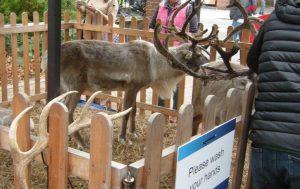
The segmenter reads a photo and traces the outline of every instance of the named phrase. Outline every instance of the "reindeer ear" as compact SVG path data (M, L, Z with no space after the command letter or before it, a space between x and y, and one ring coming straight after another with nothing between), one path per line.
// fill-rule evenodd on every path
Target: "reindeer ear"
M241 90L245 90L246 85L249 81L250 83L250 80L244 77L236 77L238 78L234 78L232 79L233 85L234 87Z
M197 54L198 56L202 55L202 53L201 48L197 47L195 49L196 56Z
M191 51L187 51L185 57L186 60L190 60L192 57L192 52Z

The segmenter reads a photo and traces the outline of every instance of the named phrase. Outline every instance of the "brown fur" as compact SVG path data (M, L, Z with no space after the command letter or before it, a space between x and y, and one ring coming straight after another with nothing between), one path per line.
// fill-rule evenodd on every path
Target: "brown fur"
M206 85L200 80L194 78L192 103L194 107L193 124L193 135L196 135L198 132L198 127L202 119L204 104L205 100L208 95L215 95L217 99L217 120L224 121L226 112L226 97L227 91L231 88L236 88L240 90L236 98L237 102L241 102L242 95L244 90L247 83L252 81L246 76L244 77L239 77L229 80L209 81ZM210 67L221 69L225 69L225 65L221 62L215 62L213 63L209 63ZM248 69L247 67L239 64L231 63L231 67L236 71L241 70ZM207 74L211 74L213 72L208 70ZM239 109L237 112L241 112L241 103Z
M79 91L79 93L69 97L66 102L70 112L70 121L73 121L72 115L79 99L81 94L85 91L96 91L100 90L105 91L120 90L125 91L123 110L133 106L130 116L130 131L135 133L136 98L138 91L144 87L151 87L156 90L161 95L166 98L170 97L177 84L184 75L184 72L171 67L164 56L157 52L153 44L142 40L138 40L123 44L91 40L79 40L64 43L61 47L61 86L62 92L73 90ZM195 55L191 56L192 60L187 60L186 55L190 53L190 44L187 43L180 46L170 48L169 51L181 62L187 65L195 70L199 68L199 65L204 63L207 59L202 55ZM123 118L122 125L122 129L120 133L120 140L126 140L126 131L129 114ZM192 64L186 62L194 62Z

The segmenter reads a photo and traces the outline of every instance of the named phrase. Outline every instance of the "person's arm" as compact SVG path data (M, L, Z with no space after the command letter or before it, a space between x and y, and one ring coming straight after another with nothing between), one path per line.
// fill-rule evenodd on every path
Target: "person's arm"
M86 6L86 10L90 11L91 12L97 14L101 14L103 18L104 23L107 23L108 21L108 15L111 14L112 14L114 19L115 19L117 15L118 9L119 8L117 0L113 0L110 4L107 10L107 14L104 13L98 8L93 5L88 5Z
M189 24L189 32L192 33L197 33L198 29L198 20L199 22L197 15L198 14L195 14ZM192 10L192 6L189 6L188 9L187 17L191 14Z
M151 29L154 29L156 24L156 21L158 13L159 8L157 8L153 16L152 17L151 21L149 25L150 30Z
M85 3L81 1L77 1L76 4L76 8L83 14L85 14L86 8L85 9L86 5Z
M117 0L113 0L108 9L108 14L106 15L112 14L113 18L116 19L119 7L118 1ZM108 22L108 19L107 20Z
M253 72L258 73L259 62L259 58L261 53L261 49L263 41L263 28L261 28L259 32L255 38L253 43L249 50L247 57L247 64L248 66Z

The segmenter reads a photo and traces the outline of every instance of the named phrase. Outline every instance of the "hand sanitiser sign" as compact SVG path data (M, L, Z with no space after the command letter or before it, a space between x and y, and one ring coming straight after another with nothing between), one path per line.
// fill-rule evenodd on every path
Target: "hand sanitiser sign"
M234 131L236 123L236 119L234 118L216 127L203 135L199 136L185 144L179 147L177 153L177 163L176 176L175 189L224 189L228 187L229 176L230 172L232 153L234 138Z

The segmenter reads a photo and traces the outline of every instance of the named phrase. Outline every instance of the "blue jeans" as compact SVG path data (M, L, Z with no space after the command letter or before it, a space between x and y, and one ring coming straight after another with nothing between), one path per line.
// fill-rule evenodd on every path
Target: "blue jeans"
M265 0L261 0L260 3L261 1L261 5L260 9L259 14L263 15L264 13L266 2Z
M236 41L240 41L241 39L241 32L237 32L233 34L233 40ZM243 23L233 20L232 23L233 28L234 28L242 24Z
M300 189L300 155L292 155L288 153L276 151L264 148L251 147L251 163L252 179L253 189Z
M177 110L178 106L177 108L178 100L178 93L179 87L178 89L178 85L177 83L176 88L173 94L173 109ZM158 100L158 106L160 106L164 107L164 101L159 95Z

